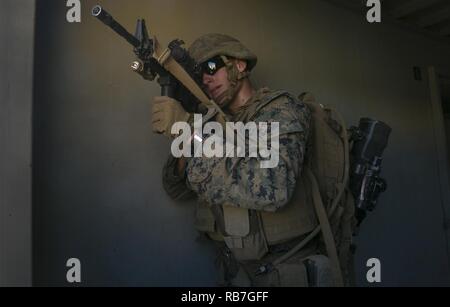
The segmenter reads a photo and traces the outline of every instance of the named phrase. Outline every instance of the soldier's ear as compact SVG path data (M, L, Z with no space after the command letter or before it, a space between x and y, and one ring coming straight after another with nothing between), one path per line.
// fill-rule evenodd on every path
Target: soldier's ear
M239 72L243 72L246 71L247 67L247 62L243 60L239 60L237 59L235 64Z

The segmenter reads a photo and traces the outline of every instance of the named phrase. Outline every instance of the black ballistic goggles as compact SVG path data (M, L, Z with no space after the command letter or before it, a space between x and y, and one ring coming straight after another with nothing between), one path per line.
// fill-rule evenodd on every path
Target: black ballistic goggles
M225 63L222 59L221 56L216 56L206 61L201 64L200 65L201 70L202 74L214 75L219 69L227 65Z

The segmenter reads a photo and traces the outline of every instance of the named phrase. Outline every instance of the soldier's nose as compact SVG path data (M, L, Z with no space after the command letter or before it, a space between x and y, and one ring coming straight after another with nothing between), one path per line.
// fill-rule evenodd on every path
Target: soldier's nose
M213 76L207 74L203 74L203 81L204 85L207 85L213 81Z

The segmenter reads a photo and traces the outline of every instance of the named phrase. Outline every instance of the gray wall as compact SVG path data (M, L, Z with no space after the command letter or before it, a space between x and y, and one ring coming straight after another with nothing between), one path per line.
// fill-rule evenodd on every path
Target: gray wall
M130 47L113 33L87 14L96 1L85 0L83 4L82 24L68 24L65 19L64 1L40 1L37 10L36 78L35 82L34 205L34 280L36 285L65 285L66 260L74 256L81 260L83 285L212 285L215 277L212 248L197 239L193 226L193 204L174 203L163 193L160 176L162 165L169 151L169 141L150 132L150 98L159 92L157 84L143 81L129 70L129 63L134 60ZM379 207L365 222L357 239L358 245L356 263L359 284L364 286L367 258L378 257L382 264L382 285L450 285L450 279L440 191L428 83L423 69L424 81L414 81L412 67L432 65L450 72L450 46L384 23L380 25L368 24L363 16L336 7L324 1L256 1L184 1L129 1L99 1L127 28L133 31L136 17L145 17L149 28L165 44L173 38L182 38L188 43L204 32L224 32L238 37L259 55L260 61L253 77L257 84L287 89L297 93L308 90L316 94L318 101L338 108L349 123L355 124L362 115L384 120L393 127L393 132L384 162L384 173L390 189L382 196Z
M32 212L31 203L31 121L34 18L34 1L24 0L1 0L0 5L0 120L0 286L25 286L31 284L31 216Z

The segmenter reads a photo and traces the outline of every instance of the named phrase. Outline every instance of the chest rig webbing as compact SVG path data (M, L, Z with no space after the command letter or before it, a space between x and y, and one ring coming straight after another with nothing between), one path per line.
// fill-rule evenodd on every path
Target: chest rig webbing
M196 222L197 229L208 233L210 237L216 240L223 240L238 260L254 260L262 258L267 252L269 246L289 241L312 231L318 224L312 204L311 190L304 174L299 179L290 203L275 212L255 211L226 204L211 207L204 203L199 203ZM244 113L235 115L235 121L241 121L245 123L252 120L261 109L282 96L290 96L286 91L269 92L263 89L256 94L254 100Z

